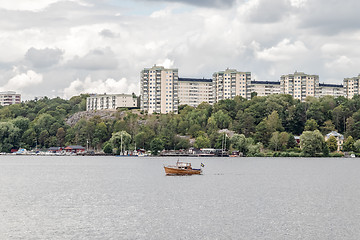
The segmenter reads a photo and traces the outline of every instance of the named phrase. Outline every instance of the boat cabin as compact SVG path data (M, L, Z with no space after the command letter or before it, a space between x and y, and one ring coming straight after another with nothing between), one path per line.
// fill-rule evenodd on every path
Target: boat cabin
M176 165L179 169L192 169L191 164L192 163L181 162L177 162Z

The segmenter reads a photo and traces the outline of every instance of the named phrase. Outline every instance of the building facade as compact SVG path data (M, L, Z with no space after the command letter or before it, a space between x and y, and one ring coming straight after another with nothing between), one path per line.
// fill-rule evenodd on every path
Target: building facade
M344 136L336 131L333 131L329 133L330 134L325 135L325 141L326 141L332 136L334 136L336 138L337 142L337 151L341 151L343 150Z
M251 81L250 89L251 93L255 92L257 96L267 96L273 94L280 94L280 82L278 81Z
M359 95L360 93L359 82L360 84L360 73L358 77L349 78L345 78L343 82L344 94L345 97L350 99L353 98L354 95Z
M94 110L115 110L118 108L138 108L138 101L137 97L131 94L101 94L103 95L92 94L87 99L86 109L87 111Z
M17 94L16 92L12 91L7 91L5 92L0 92L0 105L3 106L7 106L9 105L21 103L21 94Z
M306 97L310 96L317 97L319 96L319 76L317 75L309 75L302 72L295 72L294 74L282 75L280 79L280 93L283 94L287 94L291 95L296 99L298 99L302 101L305 101Z
M177 113L178 111L179 100L178 93L178 69L167 69L161 66L154 65L152 68L146 68L141 71L141 83L140 81L141 94L140 109L150 114L155 113L168 113L172 112Z
M179 100L179 104L185 104L194 107L196 107L203 102L210 103L208 104L213 104L213 88L212 79L205 79L185 78L179 78L178 81L179 85L178 92Z
M336 97L343 96L344 96L344 89L343 85L339 84L330 84L320 83L319 86L319 97L330 96Z
M235 69L226 69L225 71L221 71L213 74L213 89L214 103L224 99L232 99L236 96L242 96L243 98L250 99L251 97L250 85L251 85L251 72L240 72Z

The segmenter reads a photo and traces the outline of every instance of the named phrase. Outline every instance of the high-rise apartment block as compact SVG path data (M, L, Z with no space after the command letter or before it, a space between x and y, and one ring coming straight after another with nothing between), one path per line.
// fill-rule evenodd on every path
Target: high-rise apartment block
M131 94L103 94L99 95L95 94L91 94L90 97L87 98L87 102L86 107L87 111L94 110L115 110L118 108L137 108L138 106L138 98L135 96Z
M280 82L278 81L251 81L251 84L250 89L251 93L255 92L257 96L267 96L273 94L280 94Z
M250 99L251 97L251 91L250 87L251 83L251 72L240 72L234 69L227 69L224 71L217 72L213 74L213 87L214 101L217 102L224 99L232 99L236 96L242 96L243 98Z
M294 74L282 75L279 81L251 81L251 72L241 72L234 69L227 69L224 71L215 72L212 79L178 78L178 69L167 69L161 66L155 66L151 68L145 68L141 73L141 109L149 113L168 113L172 112L177 113L179 104L184 104L195 107L204 102L212 104L225 99L232 99L236 96L241 96L246 99L251 99L251 95L254 91L257 96L267 96L273 94L288 94L301 101L305 101L306 97L310 96L315 97L331 96L335 97L344 96L351 98L355 95L360 95L360 75L357 77L344 79L344 85L336 84L319 84L319 75L309 75L302 72L295 72Z
M12 91L7 91L5 92L0 92L0 105L3 106L7 106L9 105L21 103L21 94L17 94L16 92Z
M349 78L345 78L343 82L344 92L344 96L347 98L351 98L355 95L360 95L360 89L359 85L360 81L360 73L358 77Z
M302 72L295 72L294 74L290 74L281 76L280 83L280 93L283 94L288 94L292 95L295 99L298 99L302 101L305 101L306 97L310 96L317 97L319 96L319 76L317 75L309 75Z
M203 102L206 102L212 104L213 102L213 88L212 79L206 79L184 78L179 78L179 87L178 91L179 99L179 104L185 104L194 107L196 107Z
M140 109L149 113L149 114L156 113L167 113L172 112L177 113L178 111L179 98L178 97L178 69L167 69L161 66L154 65L152 68L146 68L141 71L141 98Z

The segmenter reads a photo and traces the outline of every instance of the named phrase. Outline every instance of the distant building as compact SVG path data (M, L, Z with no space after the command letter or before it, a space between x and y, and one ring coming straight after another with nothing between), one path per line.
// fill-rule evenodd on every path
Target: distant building
M251 99L251 91L250 87L251 83L251 72L240 72L234 69L226 69L225 71L215 72L213 75L213 85L214 103L224 99L232 99L236 96L241 96L246 99Z
M12 91L7 91L5 92L0 92L0 105L4 106L8 106L9 105L21 103L21 94L17 94L16 92Z
M208 104L213 104L213 88L212 79L206 79L186 78L179 78L178 81L179 85L178 92L179 100L179 104L186 104L193 107L196 107L203 102L210 103Z
M177 113L178 111L179 100L178 93L178 69L167 69L161 66L154 65L152 68L146 68L141 71L141 80L140 84L141 88L141 94L140 109L149 113L149 114L156 113L168 113L172 112Z
M100 95L94 94L87 98L86 110L88 111L93 110L114 110L118 108L138 108L138 101L137 97L131 94L102 94Z
M344 96L344 89L343 85L339 84L330 84L320 83L319 86L319 97L330 96L336 97L343 96Z
M360 94L360 86L359 88L360 80L360 73L358 77L349 78L345 78L343 82L344 92L344 96L349 99L353 98L353 96L358 95Z
M294 74L282 75L280 79L280 93L283 94L287 94L291 95L296 99L298 99L302 101L305 101L306 97L310 96L317 97L319 96L319 76L317 75L309 75L302 72L295 72Z
M251 93L256 92L257 94L257 96L267 96L273 94L279 94L280 92L280 82L278 81L251 81L250 90Z
M344 136L336 131L333 131L331 132L325 136L325 141L326 141L332 136L334 136L336 138L337 142L337 147L338 145L337 151L341 151L343 149L344 137Z
M62 147L50 147L48 150L48 152L55 153L59 153L65 149Z
M67 152L77 153L81 153L85 152L86 148L82 146L78 145L71 145L66 147L63 149Z

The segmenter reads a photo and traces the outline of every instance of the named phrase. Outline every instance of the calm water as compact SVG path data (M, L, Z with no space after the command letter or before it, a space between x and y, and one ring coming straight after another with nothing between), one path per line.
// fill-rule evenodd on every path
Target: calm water
M196 168L202 161L205 165L204 175L177 177L164 175L163 164L175 163L176 158L131 158L109 157L66 157L0 156L0 239L360 239L360 159L313 159L295 158L291 159L279 158L187 158Z

